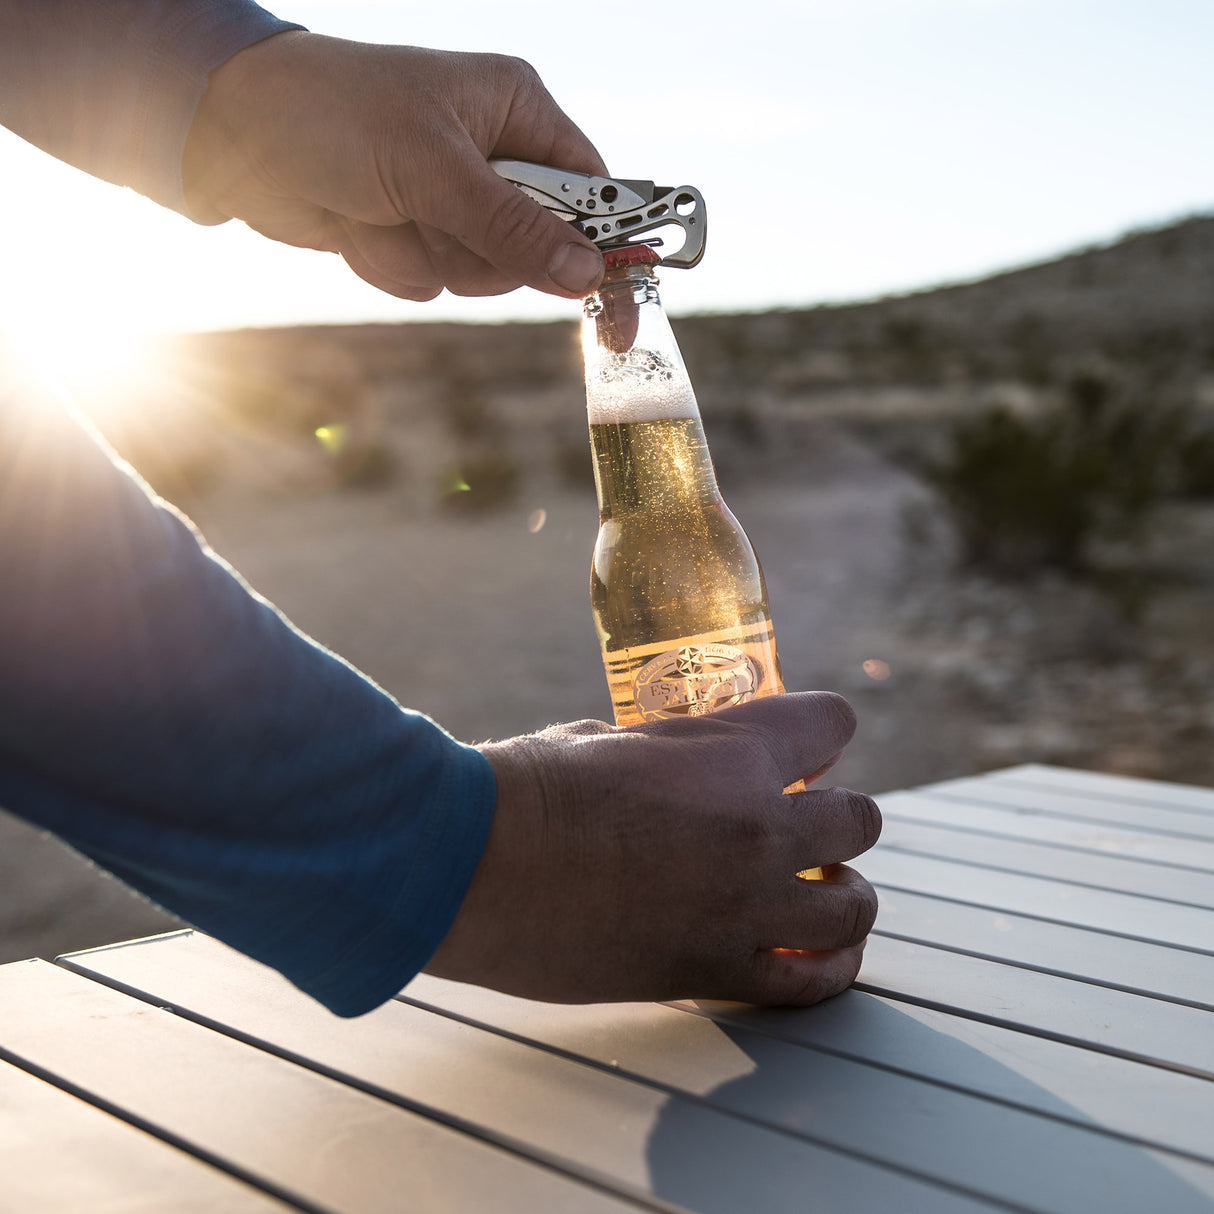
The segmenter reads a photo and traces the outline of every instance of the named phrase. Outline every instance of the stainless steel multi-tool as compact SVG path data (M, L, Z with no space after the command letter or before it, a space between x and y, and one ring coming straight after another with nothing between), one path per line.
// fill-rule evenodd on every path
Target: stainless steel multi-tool
M616 179L587 175L522 161L499 159L489 161L495 171L559 217L574 225L601 249L643 243L662 248L662 238L643 235L676 225L685 236L680 248L660 258L663 265L686 269L697 265L703 255L706 237L706 212L703 197L696 188L685 185L674 188L656 185L651 181Z

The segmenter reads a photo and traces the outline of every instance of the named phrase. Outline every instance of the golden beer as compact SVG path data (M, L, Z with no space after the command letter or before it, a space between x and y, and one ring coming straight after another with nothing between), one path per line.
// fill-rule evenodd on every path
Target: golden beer
M746 535L719 494L699 419L668 419L591 425L591 438L602 519L592 565L591 596L616 722L621 725L665 717L698 715L783 690L761 569Z
M590 431L601 524L592 563L591 598L617 724L703 714L783 690L761 568L749 540L720 495L694 394L656 290L655 254L644 246L606 252L608 270L601 289L587 300L583 336Z

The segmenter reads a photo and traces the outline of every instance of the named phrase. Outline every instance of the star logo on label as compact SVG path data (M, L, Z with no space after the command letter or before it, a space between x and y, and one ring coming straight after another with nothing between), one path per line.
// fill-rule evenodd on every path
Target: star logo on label
M696 646L688 646L679 650L676 660L676 672L681 675L694 676L703 673L707 664L706 656L703 648Z

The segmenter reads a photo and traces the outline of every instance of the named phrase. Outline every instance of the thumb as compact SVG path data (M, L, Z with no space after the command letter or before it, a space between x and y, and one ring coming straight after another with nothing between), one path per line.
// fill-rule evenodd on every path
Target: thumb
M569 298L582 298L597 287L604 270L602 255L586 237L497 174L471 144L447 175L439 215L419 217L457 237L461 243L512 279L544 292Z

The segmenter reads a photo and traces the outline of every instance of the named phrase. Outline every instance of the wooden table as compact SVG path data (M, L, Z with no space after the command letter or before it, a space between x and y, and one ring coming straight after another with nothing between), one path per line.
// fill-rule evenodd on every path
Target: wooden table
M1211 1212L1214 1196L1214 791L1030 765L884 796L885 838L859 865L881 889L882 911L857 988L813 1010L760 1010L728 1004L549 1006L423 977L390 1004L356 1021L336 1020L271 973L198 934L184 933L0 968L0 1211L45 1211L587 1211L685 1210L755 1214L771 1211L950 1214L969 1210Z

